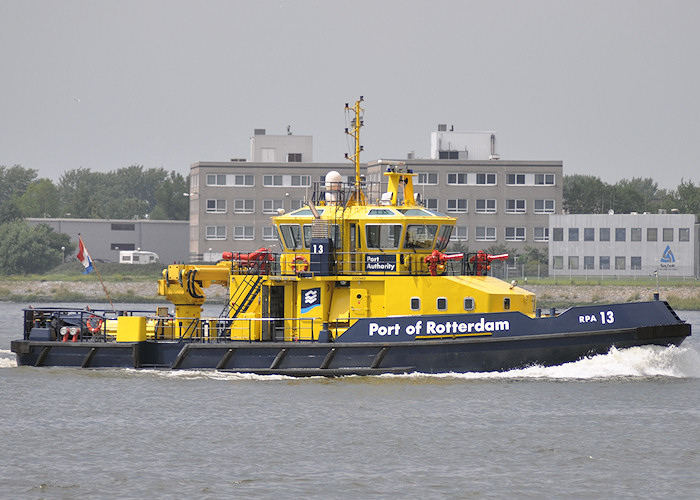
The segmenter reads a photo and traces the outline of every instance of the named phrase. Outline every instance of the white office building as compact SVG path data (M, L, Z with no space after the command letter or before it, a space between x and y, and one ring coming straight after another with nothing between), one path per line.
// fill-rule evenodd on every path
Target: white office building
M549 269L550 275L595 276L649 276L657 273L661 276L688 277L700 275L700 234L695 215L667 214L632 214L601 215L587 214L551 215L549 221Z

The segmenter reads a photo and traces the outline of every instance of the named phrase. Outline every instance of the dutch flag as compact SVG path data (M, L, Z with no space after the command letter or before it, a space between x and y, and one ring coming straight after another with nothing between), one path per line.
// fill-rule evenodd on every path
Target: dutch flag
M84 244L81 236L79 236L79 250L77 255L77 259L82 263L85 268L83 274L87 274L91 272L94 268L90 257L88 252Z

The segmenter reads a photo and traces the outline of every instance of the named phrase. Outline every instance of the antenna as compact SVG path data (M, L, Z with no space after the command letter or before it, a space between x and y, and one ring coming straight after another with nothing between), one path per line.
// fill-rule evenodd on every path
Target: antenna
M347 102L345 105L346 113L352 112L354 114L351 121L352 130L345 128L345 133L354 139L355 147L355 152L351 155L345 154L345 158L355 163L355 184L353 193L347 204L364 204L365 200L361 188L360 163L360 154L363 148L360 144L360 129L364 124L364 109L360 106L363 101L363 95L359 100L351 108Z

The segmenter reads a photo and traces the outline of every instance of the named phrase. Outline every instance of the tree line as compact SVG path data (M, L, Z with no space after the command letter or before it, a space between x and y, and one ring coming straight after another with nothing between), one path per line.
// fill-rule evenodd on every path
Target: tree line
M594 176L576 174L563 177L563 208L565 212L575 214L606 214L611 210L615 213L647 212L655 213L660 209L664 209L671 213L675 208L679 213L700 215L700 186L695 186L691 180L682 180L676 189L660 189L657 183L650 178L641 178L623 179L613 184L609 184Z
M179 173L161 168L146 169L142 166L135 165L108 172L94 172L87 168L71 169L62 175L57 183L45 178L39 178L36 170L16 165L10 167L0 166L0 235L0 273L4 275L45 272L60 264L63 256L71 254L76 250L68 235L55 233L48 225L28 226L24 218L72 218L127 219L143 218L158 220L189 220L189 199L185 195L189 190L188 180Z

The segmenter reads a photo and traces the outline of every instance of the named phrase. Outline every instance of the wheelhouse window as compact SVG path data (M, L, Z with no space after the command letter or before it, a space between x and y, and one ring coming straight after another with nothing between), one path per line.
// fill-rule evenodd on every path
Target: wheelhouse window
M424 249L432 248L437 232L438 225L408 224L406 230L406 235L404 244L404 248L409 249L419 248Z
M282 241L285 247L290 250L298 250L303 248L303 242L301 228L299 224L281 224L279 227Z
M439 231L438 236L436 243L436 250L442 251L446 248L450 240L451 233L452 235L453 226L447 225L442 225ZM465 232L465 240L466 238L466 230Z
M398 224L365 224L366 242L367 248L372 249L398 249L401 238L402 230L402 225Z

